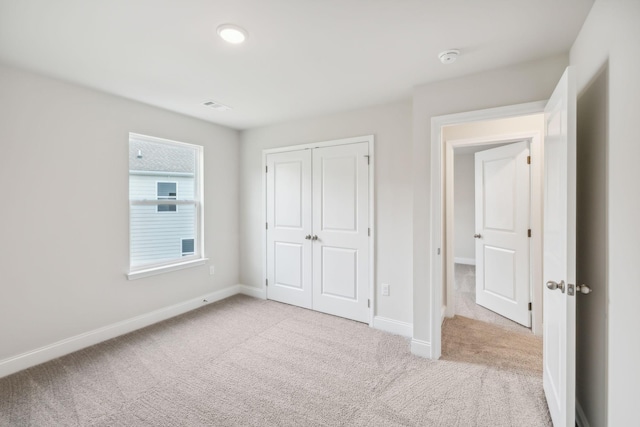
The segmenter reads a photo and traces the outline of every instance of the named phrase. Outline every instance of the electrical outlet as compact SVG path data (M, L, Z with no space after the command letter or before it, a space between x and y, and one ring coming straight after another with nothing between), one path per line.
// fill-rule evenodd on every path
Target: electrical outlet
M214 275L215 273L215 266L211 265L209 269L209 273L210 275Z
M383 283L382 286L382 296L389 296L390 294L390 285L385 283Z

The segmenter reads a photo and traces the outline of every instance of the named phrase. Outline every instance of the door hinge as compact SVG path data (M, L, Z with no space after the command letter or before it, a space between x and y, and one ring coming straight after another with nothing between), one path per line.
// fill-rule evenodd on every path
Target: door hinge
M368 236L371 236L371 228L368 228Z
M268 288L268 279L265 279L265 284Z
M265 229L269 230L268 229L268 223L269 222L265 223Z
M367 163L369 166L370 162L370 155L365 155L363 156L367 159Z
M268 166L265 166L265 173L268 173Z
M531 156L527 156L527 164L531 164Z
M530 301L528 304L528 310L531 311L532 311L532 304Z
M532 233L531 229L528 229L528 236L529 238L532 237Z
M368 308L370 308L370 300L369 298L367 304Z

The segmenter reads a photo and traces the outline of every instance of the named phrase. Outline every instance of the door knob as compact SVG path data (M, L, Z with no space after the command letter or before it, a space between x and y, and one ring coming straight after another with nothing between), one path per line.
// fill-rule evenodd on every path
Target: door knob
M563 294L565 291L565 284L563 280L559 283L558 283L554 281L548 281L546 284L547 287L551 290L553 290L560 289Z
M310 235L306 235L305 238L307 240L311 240L312 238L312 236Z
M474 234L474 238L478 239L482 237L481 234Z
M580 285L576 285L576 290L577 292L581 292L583 294L588 294L592 292L592 289L588 286L584 284Z
M313 235L311 239L315 241L316 240L318 240L318 236L317 235Z

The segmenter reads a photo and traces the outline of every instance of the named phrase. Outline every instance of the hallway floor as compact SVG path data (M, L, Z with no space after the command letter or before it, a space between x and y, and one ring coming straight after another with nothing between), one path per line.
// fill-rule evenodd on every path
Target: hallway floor
M455 264L455 282L454 286L455 296L455 314L461 316L494 324L515 332L527 333L531 333L531 330L475 303L475 265Z

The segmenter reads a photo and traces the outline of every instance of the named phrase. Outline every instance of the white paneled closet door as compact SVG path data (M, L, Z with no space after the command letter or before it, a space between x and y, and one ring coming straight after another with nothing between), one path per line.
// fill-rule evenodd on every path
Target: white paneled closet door
M368 170L368 143L360 143L314 149L313 156L313 309L319 311L363 322L368 322L369 275L368 208L369 187Z
M273 300L312 309L312 285L311 196L311 150L302 150L267 155L267 252L267 297Z
M267 173L266 190L267 224L267 298L363 322L369 322L369 197L368 142L363 142L270 154L266 156Z

